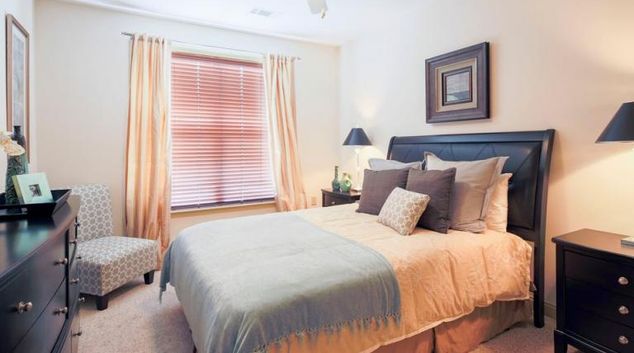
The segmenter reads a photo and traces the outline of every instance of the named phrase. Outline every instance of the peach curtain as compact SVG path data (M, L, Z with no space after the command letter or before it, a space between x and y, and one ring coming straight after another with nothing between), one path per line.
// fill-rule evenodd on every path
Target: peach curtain
M271 129L275 175L277 189L276 204L278 211L289 211L307 208L307 201L305 193L298 149L296 122L295 77L294 58L275 55L267 55L265 65L266 88L269 117Z
M159 241L162 254L169 244L170 196L170 154L169 109L169 72L170 52L169 45L164 39L138 35L132 37L131 56L126 168L125 185L125 207L127 235Z

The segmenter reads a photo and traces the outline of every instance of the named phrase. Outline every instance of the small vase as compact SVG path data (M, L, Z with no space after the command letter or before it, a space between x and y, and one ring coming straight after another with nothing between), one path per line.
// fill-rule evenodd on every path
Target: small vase
M334 171L334 178L331 183L332 189L332 190L336 192L341 190L341 187L338 174L339 168L338 166L335 166Z
M18 156L7 156L7 168L5 182L5 202L8 204L17 204L19 203L12 177L14 176L28 173L28 161L26 152ZM12 139L17 142L20 146L25 147L26 144L24 136L22 135L20 126L14 126L14 132L12 136Z
M342 192L350 192L350 191L352 187L352 181L349 173L345 173L345 171L342 175L342 178L340 182L340 187Z

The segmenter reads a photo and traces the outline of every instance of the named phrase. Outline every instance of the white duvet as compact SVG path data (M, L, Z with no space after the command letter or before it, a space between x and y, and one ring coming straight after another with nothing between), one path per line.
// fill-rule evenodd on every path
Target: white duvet
M344 329L338 334L321 333L316 337L305 338L292 337L275 347L275 352L370 352L378 347L409 337L445 322L459 318L470 313L477 307L485 307L496 301L520 300L529 298L531 248L526 241L513 234L493 231L477 234L450 230L449 234L441 234L418 227L411 236L402 236L390 228L378 223L375 216L355 212L358 205L350 204L332 207L303 210L294 213L326 230L359 242L381 253L394 268L400 288L402 310L400 323L373 327L360 331Z

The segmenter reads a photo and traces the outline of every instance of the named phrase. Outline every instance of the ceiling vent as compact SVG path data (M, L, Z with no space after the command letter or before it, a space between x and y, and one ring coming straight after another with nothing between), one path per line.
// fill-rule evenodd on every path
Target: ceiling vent
M271 17L273 14L273 12L268 10L257 8L255 8L250 11L251 14L264 17Z

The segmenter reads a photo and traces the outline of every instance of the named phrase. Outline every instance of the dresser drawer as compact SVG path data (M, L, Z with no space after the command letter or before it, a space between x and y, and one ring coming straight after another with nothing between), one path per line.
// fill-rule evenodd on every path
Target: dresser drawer
M79 339L82 334L80 324L79 308L78 306L71 310L73 311L69 320L73 320L69 323L71 324L66 323L70 327L63 338L63 343L61 348L58 353L75 353L79 352L78 347Z
M80 322L80 308L78 304L74 309L75 311L70 329L71 337L71 342L72 352L75 353L79 352L78 348L79 346L79 340L82 335L82 332Z
M345 197L339 197L332 195L325 195L324 198L324 205L322 206L330 206L346 204L353 203L355 202L355 200Z
M565 251L565 276L574 279L597 285L606 289L618 292L625 295L634 296L634 268L629 266L603 260L570 251Z
M0 339L0 352L10 351L24 335L47 305L64 279L66 267L63 261L65 259L66 237L59 236L37 249L37 253L30 257L22 266L14 276L0 288L0 332L2 339ZM17 307L21 304L25 311L19 312Z
M574 320L575 313L583 310L592 312L594 314L628 326L634 328L634 298L625 295L613 293L596 286L591 285L571 279L566 279L566 293L569 298L566 307L570 314L566 317L570 320Z
M66 306L66 283L64 282L59 287L52 300L46 307L37 321L20 342L13 352L15 353L51 352L54 347L68 315L68 309Z
M77 244L78 240L79 228L80 225L76 219L74 223L74 224L71 225L68 231L68 241L69 243L67 256L69 260L71 263L75 260L76 256Z
M67 305L69 308L73 308L77 302L80 292L80 280L78 270L78 265L77 261L73 261L70 266L68 280L68 290L69 292Z
M567 330L573 333L605 347L609 348L617 352L628 353L634 353L634 329L596 316L584 311L575 311L573 314L567 307Z
M350 203L347 199L334 197L330 196L326 196L325 199L325 205L323 206L332 206L337 205L346 204Z
M72 346L72 342L71 331L69 330L63 340L64 343L62 347L58 353L73 353Z

